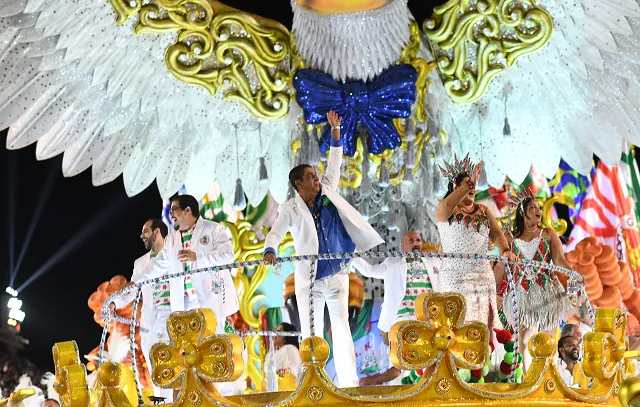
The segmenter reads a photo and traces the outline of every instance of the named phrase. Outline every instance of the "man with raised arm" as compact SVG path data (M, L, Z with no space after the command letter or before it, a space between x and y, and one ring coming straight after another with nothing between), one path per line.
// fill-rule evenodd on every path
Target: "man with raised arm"
M280 206L278 216L265 241L264 264L276 264L276 250L287 232L292 233L296 255L314 255L326 253L340 253L369 250L384 242L378 234L364 219L337 191L342 160L342 143L340 135L341 118L331 110L327 115L331 131L330 151L324 176L320 182L312 166L305 164L294 167L289 174L289 181L298 194ZM315 262L315 276L311 275L311 261L299 261L296 266L295 277L295 289L303 339L310 336L309 302L311 278L315 278L313 295L314 305L315 335L322 337L325 302L328 308L332 330L333 357L340 387L358 387L354 348L348 320L349 275L341 273L341 260L322 260Z

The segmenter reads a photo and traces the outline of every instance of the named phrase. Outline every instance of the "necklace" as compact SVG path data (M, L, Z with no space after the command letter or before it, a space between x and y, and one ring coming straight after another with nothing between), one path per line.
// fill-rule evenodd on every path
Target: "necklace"
M534 227L534 229L529 230L525 230L525 233L533 233L538 231L538 227L536 227L538 226Z

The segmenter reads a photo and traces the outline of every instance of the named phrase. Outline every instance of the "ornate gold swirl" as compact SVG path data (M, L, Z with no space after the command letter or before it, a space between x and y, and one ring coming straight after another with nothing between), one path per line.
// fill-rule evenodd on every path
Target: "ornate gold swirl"
M472 7L469 0L450 0L443 5L435 8L433 16L424 22L423 29L429 40L448 94L456 103L469 103L478 100L484 93L492 78L514 64L520 56L535 51L544 45L550 37L553 27L553 21L548 13L531 0L518 1L512 0L480 0Z
M160 0L142 5L140 0L109 0L117 14L117 21L120 25L133 15L138 14L139 21L134 30L138 34L157 32L178 31L176 42L168 47L165 54L165 62L170 72L183 82L203 86L212 94L222 90L225 98L241 104L254 116L267 119L276 119L284 117L288 111L290 96L287 87L289 82L290 37L288 30L279 23L232 8L214 0Z

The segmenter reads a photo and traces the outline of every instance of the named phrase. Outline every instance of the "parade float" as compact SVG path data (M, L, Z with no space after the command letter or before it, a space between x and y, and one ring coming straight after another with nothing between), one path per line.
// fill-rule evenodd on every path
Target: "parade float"
M583 370L586 388L572 390L560 379L554 362L555 340L541 332L528 345L535 362L521 382L468 384L456 372L460 362L483 366L488 356L486 326L463 326L465 302L458 294L425 297L420 321L393 328L393 363L401 369L428 371L417 385L340 389L331 380L330 334L326 329L300 346L305 370L299 383L287 391L263 393L265 335L213 335L215 316L203 309L171 317L173 347L156 355L163 368L151 376L148 362L134 352L116 352L118 342L135 349L137 331L124 322L138 319L134 305L105 316L103 303L128 281L121 275L99 286L88 302L96 320L105 328L102 340L84 367L73 342L54 345L58 392L65 407L106 406L123 407L149 401L144 391L154 381L181 390L178 406L233 405L389 404L497 405L505 400L520 405L620 405L635 399L638 383L623 381L632 374L627 335L636 333L640 311L637 287L640 276L639 175L630 143L640 144L638 98L639 8L635 1L449 1L437 6L426 21L416 21L404 0L292 1L293 21L290 27L213 0L92 0L81 4L64 0L1 0L1 58L6 73L0 79L0 125L9 128L7 147L14 150L35 143L38 160L64 153L62 172L71 177L90 168L96 187L122 176L126 194L135 195L155 182L163 200L180 191L202 198L202 217L225 223L232 237L236 262L252 265L233 270L242 308L232 322L237 331L269 332L282 320L296 318L290 264L278 273L260 263L264 237L280 204L294 195L286 177L293 164L307 163L324 172L329 135L324 116L330 108L343 115L344 160L340 185L341 193L385 238L387 252L397 250L404 231L419 230L427 242L425 254L439 250L433 210L444 192L444 180L436 167L455 152L485 163L479 197L504 222L515 215L506 204L509 189L531 188L544 206L544 224L565 235L568 219L573 227L566 249L584 287L574 292L598 308L591 321L594 332L585 336ZM360 374L376 371L374 321L384 292L380 283L353 275L349 299ZM245 376L249 395L221 398L212 384ZM294 256L290 239L278 249L281 257ZM7 402L18 405L26 393L21 392ZM560 207L568 207L566 220L555 213ZM240 355L243 339L248 353L246 363ZM96 372L90 387L85 369Z

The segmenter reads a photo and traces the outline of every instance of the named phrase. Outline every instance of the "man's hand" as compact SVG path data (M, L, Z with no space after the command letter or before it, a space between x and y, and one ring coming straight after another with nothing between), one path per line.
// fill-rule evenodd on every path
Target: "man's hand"
M266 265L274 265L276 262L276 257L274 253L269 252L269 253L264 254L263 259L263 263Z
M365 376L367 377L360 378L359 381L359 386L368 386L377 385L377 377L375 376Z
M276 371L276 374L280 376L280 377L284 377L285 374L291 374L291 369L289 368L284 368Z
M389 336L388 332L381 332L381 336L384 344L388 346L389 346Z
M340 133L341 117L334 111L332 110L327 113L327 118L328 122L332 129L331 134L333 139L338 140L340 140Z
M194 251L188 250L182 250L178 251L178 258L181 263L194 262L196 261L197 257L196 253Z

